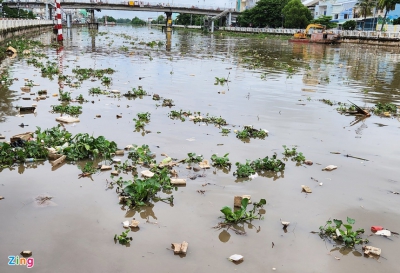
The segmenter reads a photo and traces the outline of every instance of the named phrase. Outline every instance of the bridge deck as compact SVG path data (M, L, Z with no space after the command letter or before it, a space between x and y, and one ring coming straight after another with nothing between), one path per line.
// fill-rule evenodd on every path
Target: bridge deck
M194 5L184 6L173 6L157 4L148 2L130 1L102 1L96 2L92 0L88 1L81 0L77 1L72 1L69 0L61 2L61 7L64 9L84 9L107 10L141 11L152 12L164 12L183 13L205 15L219 15L223 10L228 10L235 16L241 14L233 9L227 9L216 7L199 7ZM4 1L3 4L11 8L40 8L46 6L45 2L28 1L26 2L16 2L13 0L9 1Z

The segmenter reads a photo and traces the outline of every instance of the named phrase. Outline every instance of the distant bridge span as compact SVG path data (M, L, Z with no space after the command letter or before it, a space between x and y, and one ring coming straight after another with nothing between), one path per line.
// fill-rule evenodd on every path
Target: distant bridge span
M241 13L234 10L236 9L228 9L220 7L199 7L195 5L176 5L172 6L168 5L163 5L154 3L137 1L112 1L94 2L93 0L87 1L82 0L72 1L61 1L61 7L64 9L92 9L100 11L101 10L111 10L134 11L159 12L164 12L181 13L205 15L215 16L227 9L234 17ZM45 2L28 1L26 2L21 1L19 2L11 1L3 1L3 5L6 5L11 8L22 8L26 9L41 8L46 6ZM53 4L53 2L48 2L48 4Z

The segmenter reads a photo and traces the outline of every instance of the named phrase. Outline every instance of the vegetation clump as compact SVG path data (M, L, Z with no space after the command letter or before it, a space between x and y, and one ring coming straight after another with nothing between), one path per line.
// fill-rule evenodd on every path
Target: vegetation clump
M253 209L249 211L246 211L249 201L249 199L245 198L243 198L241 202L241 208L236 210L231 210L233 209L227 206L224 207L220 210L223 214L224 221L225 223L236 224L242 222L250 221L256 219L263 219L262 215L256 212L266 204L266 200L262 199L258 202L253 202Z
M187 158L183 161L186 163L199 163L203 161L203 157L202 155L198 155L195 153L188 153L188 158Z
M251 126L244 126L244 129L242 130L238 130L236 133L236 137L243 140L243 139L256 138L264 139L268 134L266 130L260 129L255 129Z
M82 106L78 106L62 105L52 105L52 112L64 114L77 117L78 116L82 113L81 108L82 110Z
M154 156L154 155L151 151L148 145L143 144L142 146L132 145L134 146L132 150L128 153L128 158L131 159L134 164L138 164L149 165L153 163L155 163Z
M138 89L134 88L133 88L131 92L130 89L127 93L123 94L123 96L128 97L134 97L134 98L138 97L142 97L147 95L147 92L146 91L141 88L143 87L138 87Z
M368 243L368 240L360 238L360 235L364 233L364 229L358 229L353 232L353 226L355 223L355 219L347 217L347 224L344 224L342 220L334 219L333 221L329 220L326 222L325 226L320 226L320 237L323 238L333 239L337 243L343 244L348 247L353 247L358 244Z
M397 114L398 109L396 105L392 103L382 103L378 102L373 110L374 114L379 115L383 114L386 112L392 114Z
M211 157L212 165L218 167L228 167L230 169L232 164L229 160L228 156L229 154L230 153L226 153L223 157L219 157L215 154L214 153Z
M303 162L305 161L305 157L304 156L301 152L297 152L297 148L295 147L294 147L291 149L289 148L285 145L283 145L284 150L283 154L287 157L292 157L292 160L299 162Z

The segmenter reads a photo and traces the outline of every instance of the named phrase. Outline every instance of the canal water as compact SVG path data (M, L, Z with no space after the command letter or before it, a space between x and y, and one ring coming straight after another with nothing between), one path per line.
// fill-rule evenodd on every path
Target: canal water
M7 257L28 249L33 251L34 272L273 272L398 272L397 255L400 239L398 235L388 238L371 235L370 226L379 225L394 231L400 230L399 206L400 196L391 192L400 192L398 169L400 150L398 143L400 123L397 117L372 116L364 119L337 113L338 103L353 102L361 107L372 107L379 102L400 104L400 54L396 48L350 45L293 44L281 39L238 37L217 33L213 35L182 30L176 31L169 37L158 29L117 26L100 28L93 34L85 28L75 28L67 32L62 50L47 47L39 50L59 65L63 75L72 75L73 68L116 69L109 87L101 85L100 81L84 81L78 88L61 83L64 91L72 92L72 97L83 95L89 102L83 103L79 123L64 126L71 133L88 133L96 137L100 135L116 142L121 149L130 144L147 144L160 162L163 152L174 158L183 159L191 152L203 155L208 161L213 153L221 156L228 153L233 166L229 172L213 168L195 173L183 164L176 168L179 178L187 178L187 185L174 191L174 206L160 202L138 210L125 210L119 203L115 190L107 190L107 181L111 181L110 172L97 173L90 178L77 178L81 172L75 163L67 163L53 170L49 161L30 163L0 170L0 195L5 197L0 203L0 272L25 272L26 266L9 266ZM15 134L58 126L50 106L58 104L59 81L41 77L41 71L27 63L29 56L3 60L1 67L9 70L11 76L18 79L8 88L0 89L0 133L8 139ZM382 249L381 258L369 258L362 255L361 245L351 249L342 248L320 238L315 232L330 219L344 219L355 218L355 229L364 228L371 245ZM247 234L239 235L232 230L212 228L222 221L220 209L224 206L233 206L233 196L251 194L252 201L266 198L264 219L236 226ZM283 146L294 147L315 164L309 166L288 160L284 172L266 173L252 179L236 179L234 163L275 155L283 159ZM226 136L214 125L169 119L170 110L199 112L226 119L232 132ZM141 86L150 95L134 99L106 95L90 96L87 91L92 87L125 92ZM128 247L114 242L113 236L124 231L121 222L133 218L140 221L140 229L129 233L134 238ZM233 130L241 130L245 124L270 131L266 138L243 141L235 137ZM38 84L31 92L48 89L49 98L40 101L22 100L31 95L20 92L26 78ZM144 131L136 132L133 119L140 112L151 112L151 119ZM190 243L186 257L174 256L170 244L184 241ZM28 106L37 103L37 113L19 116L15 106ZM174 107L164 107L152 98L153 93L173 101ZM52 204L38 206L34 199L40 195L52 196ZM233 254L243 254L244 261L237 265L226 259ZM44 33L35 38L46 44L51 43L52 33ZM333 171L321 171L324 167L331 164L339 167ZM229 79L224 85L216 84L216 77ZM291 221L286 233L282 228L281 221ZM302 192L302 185L310 186L312 194ZM132 179L132 175L122 174L123 179ZM333 102L333 106L323 103L323 99Z

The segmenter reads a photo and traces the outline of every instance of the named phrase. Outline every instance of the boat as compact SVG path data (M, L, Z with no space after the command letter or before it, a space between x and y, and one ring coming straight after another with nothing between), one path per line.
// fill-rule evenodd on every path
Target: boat
M290 42L305 43L309 43L330 44L338 44L341 42L341 38L339 34L336 34L332 32L327 32L325 26L318 24L309 24L304 32L299 32L294 34L293 38L289 40ZM312 33L310 38L307 36L310 28L322 29L322 31L320 32L316 32Z

